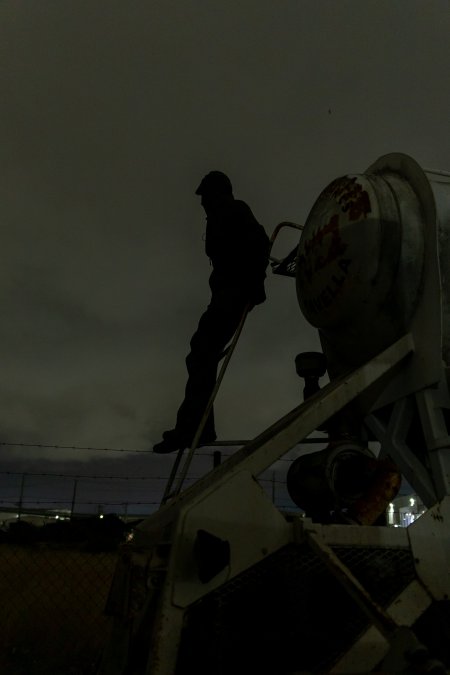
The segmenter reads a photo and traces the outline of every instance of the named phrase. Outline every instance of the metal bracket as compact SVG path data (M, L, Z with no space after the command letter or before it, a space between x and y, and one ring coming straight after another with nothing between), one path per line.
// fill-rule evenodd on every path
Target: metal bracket
M428 388L415 394L418 409L427 448L431 474L436 488L437 498L441 499L450 493L450 439L443 410L450 408L447 385L442 379L437 388Z
M365 419L365 424L381 444L380 457L390 456L395 462L406 479L413 487L427 506L432 506L437 500L437 493L430 477L429 471L422 463L407 444L405 440L411 425L414 413L413 401L409 396L395 402L389 421L385 425L374 413Z
M375 413L365 418L365 425L381 444L380 457L388 455L394 460L407 480L414 488L428 508L450 493L450 440L444 410L450 410L450 398L445 376L434 386L423 389L410 396L402 398L394 403L389 421L386 425ZM406 441L414 416L419 417L424 439L424 462L419 459Z

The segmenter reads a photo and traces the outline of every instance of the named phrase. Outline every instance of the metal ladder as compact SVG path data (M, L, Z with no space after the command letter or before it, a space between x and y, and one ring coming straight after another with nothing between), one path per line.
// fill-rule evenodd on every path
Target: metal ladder
M161 507L171 499L176 497L181 491L194 455L199 443L200 438L220 387L227 368L239 339L248 314L251 306L247 304L245 308L238 326L230 343L221 355L220 359L223 358L223 362L221 367L214 387L193 439L191 446L182 466L180 467L184 453L186 449L180 449L177 454L170 473L163 495L161 502ZM303 231L303 226L288 221L284 221L276 226L270 238L269 255L269 259L272 263L272 266L278 266L283 262L270 255L274 243L281 229L288 227Z

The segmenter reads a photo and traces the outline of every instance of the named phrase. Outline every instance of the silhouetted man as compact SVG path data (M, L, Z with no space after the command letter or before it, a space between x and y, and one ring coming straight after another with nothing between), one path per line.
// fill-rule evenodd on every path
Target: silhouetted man
M218 171L212 171L204 177L196 192L206 213L207 219L205 249L213 268L209 281L212 294L209 306L200 319L198 327L190 343L191 351L186 360L188 376L184 400L178 411L175 428L163 433L163 441L153 447L155 453L167 453L190 446L200 422L215 384L220 357L224 349L235 333L247 305L251 307L265 301L264 281L268 263L269 241L264 229L257 221L248 205L242 201L234 199L231 182L226 175ZM213 410L211 411L198 444L205 445L216 440Z

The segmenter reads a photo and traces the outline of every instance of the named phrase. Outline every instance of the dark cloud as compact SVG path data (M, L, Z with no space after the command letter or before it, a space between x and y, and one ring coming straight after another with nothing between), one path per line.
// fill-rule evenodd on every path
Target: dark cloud
M446 0L401 2L313 1L274 3L253 0L222 2L67 0L3 1L0 6L0 43L2 47L2 113L0 136L4 171L0 199L2 242L0 271L2 378L0 385L1 436L10 441L148 448L172 422L185 383L184 357L199 315L208 302L208 262L203 254L204 216L193 193L202 175L214 167L230 173L237 196L247 200L269 233L280 220L303 222L320 190L338 174L362 171L384 152L405 151L425 166L450 168L447 139L450 108L448 77L449 12ZM291 279L268 279L268 303L252 312L217 404L220 435L252 437L298 403L302 389L292 366L297 352L319 346L315 332L301 317ZM94 453L67 453L64 462L93 460ZM295 240L290 233L280 247L289 251ZM16 450L3 454L20 460L27 452ZM47 451L41 455L61 462L61 453ZM120 466L131 468L135 460L124 459Z

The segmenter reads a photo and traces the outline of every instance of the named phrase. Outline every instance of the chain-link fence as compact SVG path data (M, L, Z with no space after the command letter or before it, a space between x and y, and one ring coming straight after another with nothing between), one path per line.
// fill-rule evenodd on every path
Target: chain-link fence
M102 650L108 635L109 625L104 609L118 554L114 552L100 552L94 553L68 548L63 549L40 544L25 546L1 543L0 551L0 672L10 675L86 675L95 673Z

